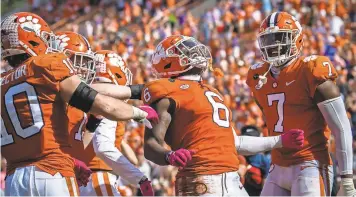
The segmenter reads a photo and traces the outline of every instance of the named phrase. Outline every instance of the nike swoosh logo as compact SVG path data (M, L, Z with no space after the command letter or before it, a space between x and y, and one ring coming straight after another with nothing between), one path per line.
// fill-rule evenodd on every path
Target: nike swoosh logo
M296 81L294 79L293 81L287 82L286 81L286 86L288 86L294 82Z

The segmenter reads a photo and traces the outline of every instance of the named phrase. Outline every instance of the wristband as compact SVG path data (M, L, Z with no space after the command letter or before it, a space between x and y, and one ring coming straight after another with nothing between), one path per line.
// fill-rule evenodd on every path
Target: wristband
M135 85L131 85L127 86L129 87L131 91L131 95L130 99L141 99L142 91L143 87L144 89L144 84L139 84Z
M138 184L140 185L145 182L149 180L148 179L146 176L143 176L139 182Z
M89 132L94 133L96 129L99 125L102 120L103 119L96 118L94 115L90 114L86 125L86 128Z
M168 163L166 164L170 164L169 159L170 155L173 154L173 151L170 151L166 153L165 156L165 161Z

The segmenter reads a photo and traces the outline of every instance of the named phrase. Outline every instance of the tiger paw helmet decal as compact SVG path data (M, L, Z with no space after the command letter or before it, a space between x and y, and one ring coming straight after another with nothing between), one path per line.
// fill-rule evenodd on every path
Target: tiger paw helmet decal
M62 35L56 37L56 44L57 48L59 51L63 51L64 50L67 45L68 47L68 43L67 43L70 39L66 34L62 34Z
M40 35L41 28L41 24L39 24L39 19L29 15L29 16L19 18L20 27L24 30L28 32L34 32L38 35Z

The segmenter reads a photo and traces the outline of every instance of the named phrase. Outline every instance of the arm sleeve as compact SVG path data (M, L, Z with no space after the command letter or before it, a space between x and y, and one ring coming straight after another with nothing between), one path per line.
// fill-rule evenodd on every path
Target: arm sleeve
M337 73L336 70L333 65L327 57L323 56L315 56L315 58L311 60L307 63L307 69L306 73L308 84L308 86L309 96L313 98L317 87L318 86L324 82L328 80L335 81L337 77Z
M235 141L235 146L239 154L247 156L250 155L254 155L258 153L269 151L275 148L281 148L282 146L282 140L281 136L263 137L242 136L237 136L234 130L233 128L233 130Z
M130 184L134 184L134 185L138 184L144 175L143 173L132 164L129 161L118 149L115 145L115 135L117 122L106 119L103 119L96 130L93 139L93 144L96 155L100 158L108 165L113 169L114 174L121 176L123 179L127 180Z
M352 168L353 162L352 137L351 127L345 108L344 103L340 97L335 98L318 103L318 106L331 131L335 138L336 154L336 158L338 162L338 165L341 175L350 174L354 173Z

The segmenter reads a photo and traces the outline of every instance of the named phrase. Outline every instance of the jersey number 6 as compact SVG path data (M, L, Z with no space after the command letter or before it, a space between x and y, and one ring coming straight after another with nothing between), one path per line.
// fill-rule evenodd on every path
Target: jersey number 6
M216 93L211 91L207 91L206 93L205 91L205 96L206 96L208 100L211 104L213 108L213 121L219 126L228 128L230 125L230 120L229 115L230 117L229 109L222 103L218 102L215 101L213 97L219 98L218 99L222 102L223 102L223 100L220 95L216 94ZM225 118L221 118L219 113L220 111L224 111L225 115Z

